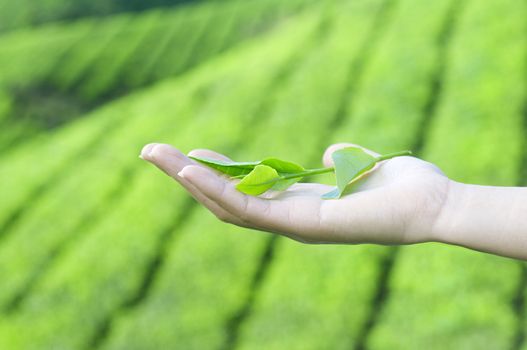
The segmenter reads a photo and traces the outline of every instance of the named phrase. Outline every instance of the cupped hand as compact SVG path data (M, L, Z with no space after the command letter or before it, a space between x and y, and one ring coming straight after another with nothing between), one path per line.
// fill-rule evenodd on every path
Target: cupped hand
M195 162L170 145L162 144L149 144L142 149L141 157L155 165L177 181L198 201L223 221L240 226L281 234L302 242L311 243L348 243L409 244L435 240L434 226L448 195L450 180L434 165L414 157L399 157L381 162L376 169L359 180L354 187L352 193L335 200L322 200L321 195L331 190L331 186L314 183L297 183L284 192L273 193L258 197L243 194L235 188L236 181ZM330 146L323 155L324 167L332 166L331 153L341 148L358 145L342 143ZM194 150L188 155L220 159L229 158L210 150ZM377 157L375 152L364 149Z

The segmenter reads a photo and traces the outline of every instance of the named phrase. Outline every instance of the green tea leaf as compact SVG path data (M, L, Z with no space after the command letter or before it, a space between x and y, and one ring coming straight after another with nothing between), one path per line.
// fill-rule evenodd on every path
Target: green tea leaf
M298 164L272 157L266 158L261 161L247 162L239 162L219 160L203 157L189 156L189 158L193 159L227 175L234 177L241 177L248 174L258 165L266 165L276 170L281 175L299 173L306 170Z
M269 166L265 165L256 165L254 169L237 184L236 188L240 191L247 194L254 195L259 195L265 192L273 187L280 179L278 172L273 168Z
M286 179L280 180L275 183L271 189L275 191L283 191L287 189L291 186L296 183L302 179L302 177L296 177L298 178Z
M340 198L350 183L364 173L373 168L378 160L378 158L369 154L362 149L357 147L347 147L334 152L332 155L336 175L337 189L323 195L323 198L328 199Z
M302 166L293 162L286 161L273 157L269 157L261 161L260 164L269 166L275 169L278 173L283 174L291 174L304 172L306 170Z
M283 191L299 181L305 176L306 169L300 165L296 163L279 159L273 157L269 157L261 161L261 164L269 166L275 169L278 173L280 177L287 177L276 181L270 190L279 191Z
M261 163L260 161L252 162L240 162L226 161L214 159L203 157L190 156L188 157L208 166L214 169L223 173L234 177L237 176L249 174L255 167Z
M335 172L336 176L337 188L342 192L351 181L370 169L375 165L377 158L367 153L360 148L354 147L348 147L337 151L332 154L332 158L334 162Z

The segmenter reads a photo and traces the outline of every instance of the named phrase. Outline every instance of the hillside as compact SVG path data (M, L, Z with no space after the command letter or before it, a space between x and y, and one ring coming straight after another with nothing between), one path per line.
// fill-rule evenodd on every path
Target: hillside
M73 21L80 18L87 17L94 17L109 16L113 14L125 12L137 12L160 7L173 7L182 4L198 1L194 0L152 0L148 1L132 0L78 0L74 1L58 0L42 0L38 1L20 0L15 2L6 0L0 0L0 32L11 30L22 27L32 27L51 22L64 21Z
M51 25L35 30L20 30L0 37L0 46L5 47L0 54L0 150L6 150L20 142L79 117L114 99L164 79L181 74L207 60L247 40L259 36L301 9L302 1L291 1L284 4L277 1L266 0L249 2L235 1L224 3L212 2L201 5L190 5L171 10L153 10L138 14L113 16L109 18L84 20L71 25ZM37 65L34 61L34 57L40 57Z
M511 0L422 2L417 0L316 1L237 0L194 4L25 29L0 35L0 100L0 277L0 349L526 349L525 330L526 264L517 261L434 243L404 247L305 245L285 238L223 224L199 205L166 176L136 158L142 146L151 141L172 143L186 152L194 148L212 148L241 161L273 155L317 168L326 145L347 140L381 152L411 149L421 158L433 162L456 181L493 185L526 185L527 79L527 5Z

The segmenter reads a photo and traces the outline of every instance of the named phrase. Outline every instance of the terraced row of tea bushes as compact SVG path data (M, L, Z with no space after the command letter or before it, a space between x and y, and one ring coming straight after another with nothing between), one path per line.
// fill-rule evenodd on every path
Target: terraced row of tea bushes
M72 347L91 347L98 342L99 332L116 311L139 294L143 280L148 278L149 264L153 262L167 233L181 222L176 218L186 212L182 208L189 203L182 190L166 177L156 177L152 168L133 157L140 171L128 185L119 201L102 216L91 222L87 230L68 233L78 235L77 239L58 256L17 310L0 321L0 347L13 348ZM212 62L206 67L182 80L160 87L137 102L129 105L129 117L144 121L143 126L152 130L147 136L154 137L154 127L145 125L151 123L157 126L159 141L172 140L188 145L192 142L219 147L227 139L240 138L248 120L242 120L257 111L258 103L254 102L266 95L270 77L277 73L282 65L288 62L297 45L302 45L310 36L319 14L316 10L313 16L307 17L246 49L227 55L224 62ZM105 157L111 157L108 146L123 141L110 141L95 159L99 159L99 174L93 174L92 181L103 182L108 175ZM136 154L143 139L128 140L132 145L120 147L117 155ZM59 216L66 217L79 208L58 208L56 204L54 220L61 220ZM50 227L46 235L65 235ZM193 100L203 94L203 89L207 90L207 100ZM82 198L71 197L70 202L72 206ZM31 329L31 336L19 330ZM35 238L28 237L36 249ZM244 106L239 103L240 99L247 102ZM266 52L273 52L273 56L266 56ZM11 273L18 273L16 266ZM166 125L176 125L172 129Z
M0 1L0 32L28 26L37 26L45 23L57 21L72 20L82 17L95 16L107 16L115 13L135 11L142 11L151 8L173 6L184 3L192 2L192 0L157 0L145 2L143 1L131 1L109 0L96 1L80 0L74 2L61 0L44 0L37 2L24 0L20 0L16 2L5 0Z
M108 75L121 74L123 78L141 63L148 61L153 56L152 48L163 49L157 55L153 55L158 60L166 58L165 64L157 70L156 80L169 76L171 69L180 72L177 59L181 56L191 56L187 51L196 50L201 58L197 63L211 56L207 53L211 46L220 46L224 43L232 45L256 35L265 23L269 29L283 18L296 12L311 1L299 0L283 3L273 0L258 0L253 2L230 1L219 4L214 2L197 5L179 7L173 10L154 10L137 15L120 15L105 19L84 20L70 24L55 24L36 29L26 29L0 36L0 42L3 48L0 54L1 83L6 84L26 85L40 79L63 90L73 88L80 81L89 86L98 78L105 82ZM109 87L102 85L102 92L92 91L93 99L116 88L108 83ZM146 71L140 77L141 84L152 79ZM39 65L34 65L34 57L39 57ZM223 30L229 34L216 37ZM167 38L171 40L165 45L160 44ZM92 87L79 87L91 91ZM212 50L215 55L219 50Z
M27 116L21 115L21 108L37 103L38 100L33 98L33 94L39 95L49 93L63 95L63 99L71 101L76 99L73 91L60 91L51 82L50 76L62 77L65 71L82 72L90 61L100 50L89 44L91 38L97 38L92 41L99 46L105 42L104 38L110 37L128 19L127 15L103 21L92 20L66 25L52 25L36 30L23 30L0 37L0 43L7 48L0 55L0 62L5 62L0 68L1 73L0 84L5 90L12 102L12 109L0 123L0 149L3 149L2 156L6 156L8 148L14 149L22 140L24 144L29 140L34 141L27 146L27 150L43 143L41 139L31 140L39 135L44 127L38 115ZM81 43L87 48L87 55L83 57L73 57L75 61L65 59L71 52L72 48ZM38 114L38 108L47 108L41 105L34 107ZM39 58L39 64L34 63L35 56Z
M9 95L6 91L0 90L0 125L2 122L3 118L7 118L7 116L11 109L12 101L11 97Z
M119 27L116 19L112 18L107 22L111 29L120 30L114 34L106 28L98 29L101 34L93 33L84 42L80 42L69 51L66 61L69 66L64 67L56 72L51 72L50 79L53 85L63 90L75 90L86 98L91 100L101 97L109 89L115 89L108 78L120 73L127 65L113 64L130 57L133 51L135 60L151 53L142 49L142 45L148 44L145 40L150 31L156 32L159 28L166 29L164 25L174 26L180 31L184 28L186 33L204 33L203 29L208 21L216 15L225 20L225 12L217 9L213 4L207 4L206 6L188 7L162 14L156 11L135 16L126 15L117 17L131 22L124 27ZM180 37L178 41L172 43L174 52L181 56L190 56L192 50L197 43L190 37ZM132 51L127 55L123 55L123 45L126 51ZM178 62L173 61L172 65L178 67ZM112 58L109 65L108 57ZM173 60L174 56L166 58ZM168 77L169 73L163 76Z
M129 100L123 100L112 105L113 112L103 108L95 113L101 117L92 119L93 114L62 129L52 135L36 137L22 147L14 149L3 156L0 162L0 189L3 199L0 203L0 224L1 230L0 237L4 237L7 233L6 228L21 209L31 207L32 199L36 197L46 188L53 185L57 179L61 179L63 171L73 165L77 158L83 158L90 154L93 146L100 143L100 136L111 137L113 131L118 130L117 125L127 117L128 109L126 104ZM32 170L38 164L38 177ZM117 109L121 113L115 113Z
M127 183L126 179L132 176L130 168L137 160L136 154L141 144L157 137L164 137L158 132L171 123L186 123L185 119L174 118L174 116L160 113L167 107L160 104L156 106L144 101L144 107L139 104L140 108L148 108L151 114L166 116L153 118L148 115L139 116L128 110L128 120L110 137L104 137L84 159L79 159L63 171L62 180L49 188L43 195L31 198L32 203L26 203L26 208L21 218L6 232L0 247L0 269L6 278L6 284L0 293L0 307L6 307L16 295L23 292L33 277L39 273L45 263L68 238L82 233L84 223L106 213L110 206L112 197L116 195L116 191ZM173 93L171 97L176 101L189 99L186 95ZM184 115L177 108L185 109L185 105L176 102L172 109L180 115ZM103 118L104 113L92 116L92 118ZM115 108L113 113L123 113L121 109ZM52 224L43 226L42 223L51 220ZM71 139L76 143L76 138Z
M365 324L371 314L378 310L371 310L377 290L383 262L387 257L388 248L368 246L326 246L306 248L289 241L282 241L279 245L268 278L262 288L251 316L243 327L241 348L283 348L303 349L308 348L350 348L359 346ZM409 148L416 142L419 126L426 117L424 110L431 93L432 80L439 64L439 49L435 42L447 20L447 14L451 1L434 2L433 7L415 0L403 0L394 4L382 21L386 26L379 35L379 41L371 43L371 55L364 58L363 71L355 73L361 75L352 85L352 93L347 102L344 120L330 140L334 142L353 142L381 151ZM416 56L411 62L406 62L411 54Z
M58 60L46 79L49 84L63 91L73 89L80 78L106 50L113 51L115 43L128 45L131 39L125 34L129 34L133 38L135 33L129 33L137 24L141 29L142 20L145 15L141 15L139 20L134 20L134 17L127 15L121 15L106 21L102 21L93 27L92 31L84 39L77 42L66 52L62 60Z
M107 89L130 57L140 48L149 35L159 24L168 20L180 22L178 18L173 18L180 12L171 13L166 18L162 18L162 13L158 11L149 11L148 13L132 18L116 34L109 36L107 43L96 35L92 36L93 42L89 43L79 42L77 46L71 50L65 62L73 64L73 69L57 69L51 73L50 80L61 89L66 91L74 89L85 100L92 101L100 97L103 90ZM59 72L65 72L61 82ZM99 46L100 50L92 50L94 45ZM84 66L77 63L84 60ZM51 79L59 79L56 83Z
M90 75L90 68L97 62L97 58L100 54L105 60L105 65L115 68L121 68L109 65L106 53L117 57L123 50L123 46L129 45L133 38L139 36L137 32L129 28L145 28L138 24L152 22L155 13L136 16L124 15L101 21L84 21L70 25L54 25L47 28L10 34L4 39L10 48L9 43L14 43L10 53L5 55L0 55L0 60L5 58L9 63L4 70L15 73L4 74L2 83L10 89L11 95L16 95L18 90L30 89L34 86L38 92L46 90L56 90L67 98L74 99L76 93L72 86L83 76ZM13 143L7 141L21 139L26 140L38 136L39 120L24 120L15 109L3 125L0 140L6 140L1 146L7 147ZM36 65L31 61L27 61L27 57L33 58L36 54L40 56L43 64ZM95 78L104 81L111 74L107 71L102 74L97 74ZM87 86L94 84L93 80L83 83ZM31 104L33 101L21 101L18 103ZM33 37L47 39L43 41L33 39ZM74 32L67 37L62 33ZM17 42L26 43L17 45ZM16 59L20 56L21 60Z
M66 121L75 119L78 115L88 108L88 104L78 99L73 92L65 91L59 91L46 81L51 71L64 68L60 66L69 47L76 42L82 42L92 30L93 24L86 22L69 25L66 31L64 26L53 26L34 31L23 31L4 38L0 38L0 42L8 48L0 54L0 62L6 62L0 68L0 88L5 90L11 101L11 109L0 121L0 149L3 155L10 149L39 135L43 130L52 129ZM35 57L38 57L38 64L35 63Z
M178 346L190 349L209 348L231 348L236 346L237 328L235 318L251 301L254 279L265 266L259 266L269 246L269 238L261 234L227 226L200 210L187 221L184 226L176 230L176 237L167 248L168 258L145 303L126 313L118 319L105 349L173 347ZM316 163L319 163L319 148L332 129L333 120L338 111L339 100L344 93L351 65L359 54L377 12L378 4L370 3L347 7L337 6L328 24L331 30L320 37L329 38L318 45L312 54L307 55L276 98L276 105L270 113L270 119L258 126L258 133L252 134L250 139L234 156L240 159L262 158L262 149L268 154L285 155L295 154L295 160L304 164L313 163L313 154L317 153ZM288 137L293 131L313 136L301 139ZM268 346L268 340L260 338L258 345ZM296 286L287 290L293 294L299 290ZM310 344L314 339L302 339L303 344ZM353 40L348 39L350 31L355 33ZM275 336L285 342L279 331ZM149 323L149 330L143 327Z
M423 156L437 164L454 180L491 185L516 185L519 181L519 165L525 152L522 142L522 113L527 93L525 78L525 59L527 55L526 24L524 20L527 10L526 6L515 1L472 1L466 4L448 56L444 90L435 120L432 124ZM396 263L391 285L389 303L371 339L371 349L409 349L480 348L495 349L511 347L517 322L511 302L516 293L519 280L519 263L511 260L438 244L402 248Z
M76 100L86 109L92 108L110 99L159 80L182 73L224 50L260 34L253 29L261 26L261 20L269 21L267 31L282 19L296 12L309 1L304 0L282 3L273 0L247 1L213 2L197 6L187 6L166 12L155 10L139 15L119 15L105 20L77 23L71 28L76 35L65 36L62 32L69 32L69 26L55 26L43 31L47 33L42 43L32 40L28 31L7 36L5 44L15 43L14 48L9 50L9 54L0 55L0 60L8 62L4 70L8 72L2 79L3 83L15 91L20 90L25 93L25 100L32 98L31 90L35 90L34 94L53 92L69 101ZM40 129L46 128L43 122L32 116L25 118L18 114L9 119L0 132L0 149L12 145L15 140L24 140L30 138ZM28 57L34 58L36 53L44 61L37 66ZM51 111L47 114L56 119L61 117ZM74 119L76 115L65 115L63 119ZM24 105L38 102L24 101L18 102ZM15 44L18 41L30 41L24 45ZM34 36L41 37L40 28ZM269 18L269 14L275 14L276 18ZM38 108L47 108L44 104ZM17 56L24 56L19 61Z
M207 33L207 25L216 16L226 21L229 16L221 10L221 16L216 15L214 7L209 6L199 11L189 11L185 12L179 11L177 18L171 21L159 22L142 44L116 72L112 73L117 76L112 83L102 88L103 94L125 89L132 89L144 85L148 82L160 80L172 75L176 72L181 73L189 66L193 51L199 44L200 38ZM100 61L100 65L104 70L104 62Z
M94 30L94 25L99 22L92 20L88 21L81 21L67 25L60 24L48 25L37 30L29 29L21 30L0 36L0 43L2 47L0 54L0 84L7 87L16 86L24 86L40 80L54 67L55 62L65 53L68 48L76 42L82 40ZM38 64L35 64L35 57L38 57Z
M76 85L57 83L60 88L76 88L85 99L92 100L123 90L126 84L119 79L127 79L128 74L144 62L153 62L146 66L153 70L139 70L143 75L135 74L135 87L143 86L149 82L165 79L166 77L181 73L190 67L198 64L226 49L258 34L248 30L262 17L282 9L281 15L271 19L271 24L276 24L280 19L297 11L299 7L309 1L297 1L279 4L276 0L263 0L265 1L245 2L235 1L218 3L214 2L197 6L189 6L167 14L154 11L141 16L134 21L134 25L130 27L120 36L116 36L82 76L71 79ZM152 42L165 37L167 32L172 35L166 45L160 45L164 50L157 53L158 61L151 61ZM80 43L81 52L76 56L85 57L84 51L88 50L84 44ZM176 26L175 30L169 27Z

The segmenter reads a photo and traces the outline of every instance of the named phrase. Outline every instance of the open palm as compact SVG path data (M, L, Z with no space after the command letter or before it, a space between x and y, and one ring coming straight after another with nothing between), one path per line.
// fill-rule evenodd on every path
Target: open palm
M442 208L448 192L449 180L435 165L413 157L399 157L380 163L376 169L356 183L352 193L337 200L322 200L321 195L331 190L331 186L313 183L301 183L293 185L286 191L257 197L246 195L235 189L235 181L193 161L173 147L163 144L149 144L142 149L141 157L156 165L186 188L190 194L223 221L245 227L282 234L299 241L311 243L367 243L396 244L415 243L433 240L434 223ZM225 156L209 150L194 150L188 155L226 160ZM330 154L340 148L357 145L347 144L336 144L328 148L323 157L324 166L332 166ZM375 155L373 151L365 150Z

